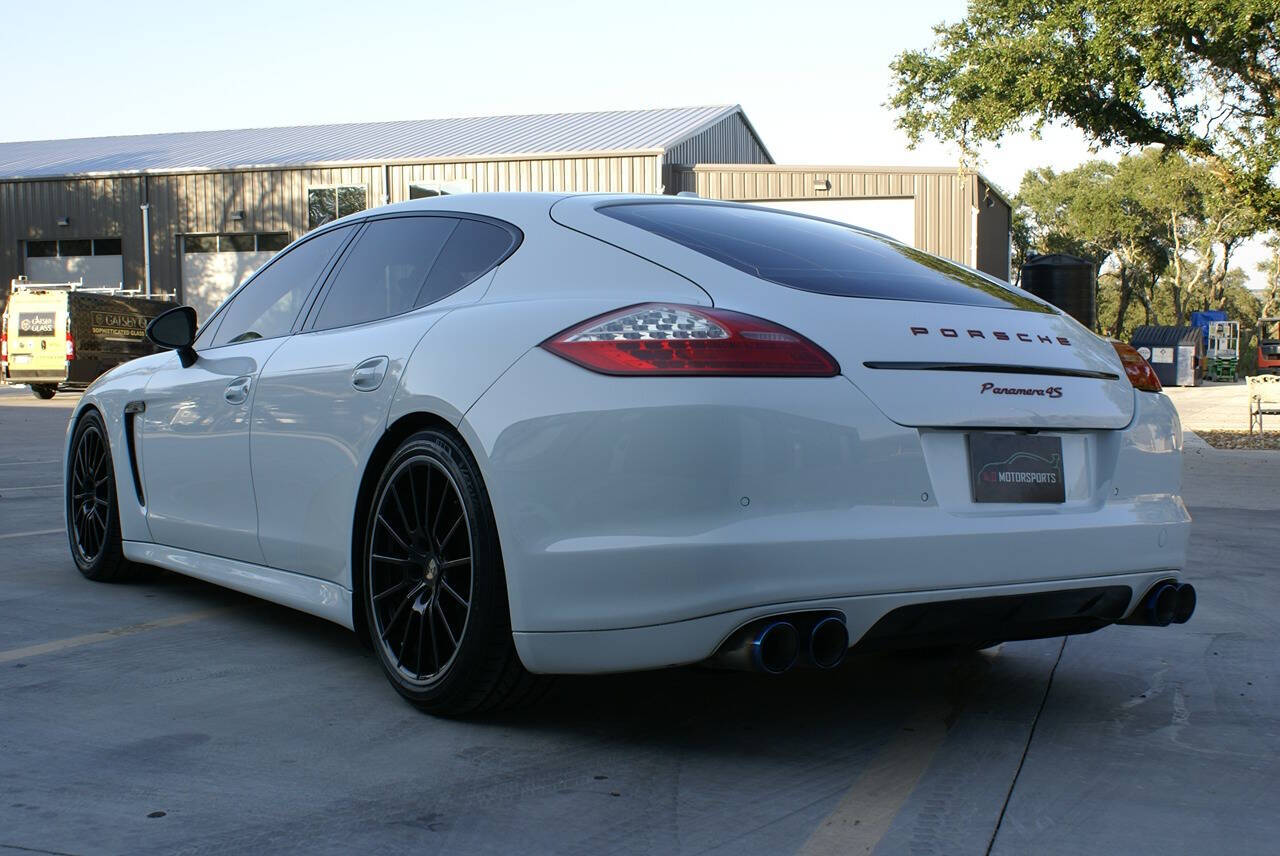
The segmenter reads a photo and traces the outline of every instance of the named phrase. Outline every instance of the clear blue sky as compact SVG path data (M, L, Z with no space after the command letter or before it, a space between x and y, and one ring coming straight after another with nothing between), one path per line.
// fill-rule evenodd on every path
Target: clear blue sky
M778 162L953 165L955 148L931 142L912 152L883 105L889 94L889 61L902 50L928 45L933 24L963 16L964 0L886 2L636 2L373 0L298 2L45 2L0 0L0 25L9 37L8 90L13 101L0 120L0 141L192 130L515 113L741 103ZM1068 169L1091 155L1080 136L1070 130L1051 130L1042 141L1019 137L985 154L982 170L1009 194L1015 191L1025 169L1045 165ZM1251 275L1256 260L1241 258Z

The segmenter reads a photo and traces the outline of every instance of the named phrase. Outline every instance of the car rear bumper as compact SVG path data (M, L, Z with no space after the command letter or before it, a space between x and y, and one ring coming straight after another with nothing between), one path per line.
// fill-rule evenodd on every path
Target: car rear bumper
M6 378L13 384L36 383L49 383L58 384L64 382L67 378L67 373L65 369L49 370L42 370L14 369L11 364Z
M1134 586L1173 576L1183 565L1191 520L1180 497L1181 427L1167 397L1138 393L1133 423L1120 430L1046 431L1063 437L1067 501L1060 504L979 504L972 502L963 430L906 428L891 421L845 377L824 379L660 378L619 379L592 374L536 349L510 369L467 415L461 428L477 454L493 502L507 573L513 627L530 667L545 671L595 671L699 661L742 621L790 608L868 609L873 622L894 605L951 592L988 592L1008 586L1078 587L1093 579L1134 578ZM660 637L678 625L698 632L671 631L670 641L642 653L603 640Z
M515 632L514 637L521 660L531 672L550 674L600 673L651 669L690 664L706 660L737 629L756 620L776 615L813 611L841 613L847 625L851 645L875 650L914 644L893 635L892 630L879 633L896 616L917 605L945 604L953 616L963 612L965 601L972 602L976 613L989 613L988 599L1001 598L1016 602L1025 596L1120 587L1129 593L1125 615L1135 609L1139 598L1157 582L1178 577L1172 570L1088 577L1010 585L888 593L770 604L677 622L614 630L559 632ZM1107 621L1067 628L1057 616L1038 622L1029 620L1015 638L1032 638L1093 630ZM992 642L1008 639L994 627Z

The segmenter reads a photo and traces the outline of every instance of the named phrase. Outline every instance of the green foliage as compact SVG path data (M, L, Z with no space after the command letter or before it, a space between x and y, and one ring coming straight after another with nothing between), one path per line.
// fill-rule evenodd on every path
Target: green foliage
M1038 133L1047 123L1073 124L1099 145L1154 146L1199 158L1213 177L1252 210L1260 212L1270 228L1280 227L1280 187L1275 183L1280 156L1280 120L1276 109L1280 96L1280 0L1056 0L970 0L966 16L959 23L935 26L936 41L931 49L903 52L892 64L895 86L889 103L899 111L898 124L915 144L927 134L957 142L971 160L978 146L1022 129Z
M1138 155L1122 157L1118 162L1092 161L1060 174L1046 167L1026 173L1016 199L1019 253L1065 252L1091 259L1103 273L1099 288L1099 321L1102 329L1124 337L1136 323L1183 324L1192 310L1225 307L1234 272L1230 266L1232 253L1260 227L1254 210L1214 178L1205 163L1152 148Z

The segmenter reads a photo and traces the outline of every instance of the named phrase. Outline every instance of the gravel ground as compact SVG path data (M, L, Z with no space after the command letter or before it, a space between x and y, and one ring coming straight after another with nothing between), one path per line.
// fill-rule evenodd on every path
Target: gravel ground
M1280 450L1280 431L1270 431L1264 434L1256 432L1252 434L1239 431L1204 430L1195 432L1212 447L1220 449L1245 450Z

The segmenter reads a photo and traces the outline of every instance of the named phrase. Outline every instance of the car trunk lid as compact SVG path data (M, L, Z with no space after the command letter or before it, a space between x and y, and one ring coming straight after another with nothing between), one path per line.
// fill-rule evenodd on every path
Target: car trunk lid
M873 301L794 292L771 303L773 319L806 334L836 357L844 374L892 420L905 425L928 427L1119 429L1131 422L1135 393L1110 345L1065 316L1023 311L886 300Z
M825 220L749 206L684 199L569 197L552 206L555 221L631 251L690 278L711 296L717 306L756 315L794 329L830 352L839 362L843 373L895 422L919 427L1117 429L1129 424L1135 407L1134 391L1112 346L1045 302L983 274L875 234Z

